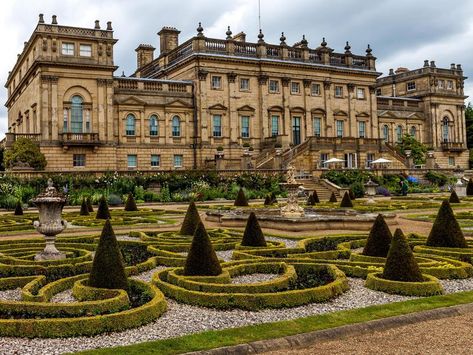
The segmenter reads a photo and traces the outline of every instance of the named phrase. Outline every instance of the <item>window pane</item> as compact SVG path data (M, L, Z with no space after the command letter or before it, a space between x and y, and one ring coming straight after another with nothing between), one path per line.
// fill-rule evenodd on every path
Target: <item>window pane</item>
M219 76L212 76L212 88L217 89L221 88L221 77Z
M314 136L319 137L321 136L321 119L317 117L313 119L313 126Z
M131 114L127 116L126 125L126 135L131 136L135 135L135 117Z
M269 91L273 93L275 93L279 92L279 82L276 80L270 80L269 83Z
M91 57L92 53L92 46L90 45L82 45L81 43L80 48L80 56L82 56Z
M344 132L343 131L343 127L344 129L343 124L345 123L341 120L337 120L336 123L337 137L343 137Z
M366 130L366 123L364 121L360 121L359 124L359 137L361 138L365 138Z
M241 137L243 138L247 138L250 136L249 133L249 116L241 116Z
M175 137L180 137L181 135L180 119L178 116L174 116L172 122L172 136Z
M160 155L151 155L151 166L154 167L159 167L160 165Z
M85 154L74 154L73 157L73 166L76 167L81 167L85 166L85 158L86 158Z
M74 55L74 44L72 43L62 43L62 54L65 55Z
M150 118L150 124L149 122L150 128L150 136L158 136L158 122L157 117L156 115L152 115Z
M249 90L249 79L245 78L244 78L240 80L240 90L246 91L244 90Z
M183 157L182 155L174 155L174 167L182 167L182 163Z
M82 133L83 131L83 107L82 105L83 101L81 97L79 96L73 96L71 100L71 132L76 133Z
M311 94L315 96L321 95L320 94L320 84L312 84L311 89Z
M128 164L128 168L136 168L137 166L137 155L128 155L127 158Z
M222 135L221 119L221 115L213 115L213 136L216 137L221 137Z
M275 115L271 116L271 136L274 137L278 135L279 133L279 117L280 116Z

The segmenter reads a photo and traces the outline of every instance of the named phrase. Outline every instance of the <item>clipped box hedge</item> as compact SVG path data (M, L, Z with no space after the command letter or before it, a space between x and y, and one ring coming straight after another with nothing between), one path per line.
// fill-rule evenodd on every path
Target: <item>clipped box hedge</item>
M367 275L365 285L367 288L392 294L396 294L408 296L430 296L442 294L443 290L441 285L438 279L430 275L423 274L425 281L423 282L408 282L388 280L381 277L383 273L371 273Z

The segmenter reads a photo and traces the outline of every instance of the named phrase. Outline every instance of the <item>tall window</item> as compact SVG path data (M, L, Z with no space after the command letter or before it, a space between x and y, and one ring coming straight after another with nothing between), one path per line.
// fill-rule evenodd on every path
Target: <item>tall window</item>
M127 164L128 168L136 168L137 166L137 155L128 155L127 158Z
M247 78L241 78L240 81L240 90L243 91L248 91L250 88L250 80Z
M415 126L411 126L410 130L410 134L412 137L416 137L416 128Z
M156 115L151 115L150 117L149 124L150 136L157 136L159 135L158 124L158 119Z
M71 102L71 132L76 133L82 133L83 131L83 100L80 96L76 95L72 97Z
M343 137L344 133L344 121L342 120L336 120L336 131L337 137Z
M178 116L174 116L172 120L172 136L175 137L180 137L181 135L181 126L180 119Z
M277 115L272 115L271 118L271 136L274 137L278 136L279 134L279 116Z
M68 126L69 113L69 109L65 108L63 111L63 132L68 132L69 127Z
M321 118L319 117L314 117L313 120L313 132L314 136L319 137L321 136Z
M221 127L222 122L221 115L213 115L213 136L216 137L221 137L222 135L222 125Z
M248 116L241 116L241 137L244 138L249 138L250 136L250 117Z
M341 98L342 96L343 98L343 87L341 86L335 86L335 97Z
M279 81L277 80L269 80L269 92L272 93L279 93Z
M402 142L403 129L401 125L398 125L396 128L396 130L397 142L400 143Z
M211 79L211 85L212 89L220 89L221 87L221 76L212 76Z
M449 140L449 125L448 118L446 117L443 118L442 127L442 136L443 142L448 142Z
M183 161L183 155L174 155L174 166L175 168L179 168L182 167Z
M365 138L366 136L366 122L364 121L359 121L358 124L359 138Z
M126 135L129 136L134 136L135 134L135 116L131 114L130 113L127 117L126 122Z
M300 92L300 83L298 82L291 82L291 93L294 94L299 94Z
M388 125L384 125L383 128L383 138L385 142L388 142L389 140L389 129Z
M160 165L160 155L156 155L154 154L152 155L151 156L151 167L159 167Z

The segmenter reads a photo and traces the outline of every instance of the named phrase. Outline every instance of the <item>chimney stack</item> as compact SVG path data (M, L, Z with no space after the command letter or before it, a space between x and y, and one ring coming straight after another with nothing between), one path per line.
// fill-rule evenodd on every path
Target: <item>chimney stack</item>
M160 37L160 53L163 54L167 53L178 47L179 43L179 35L180 31L173 27L164 27L157 33Z

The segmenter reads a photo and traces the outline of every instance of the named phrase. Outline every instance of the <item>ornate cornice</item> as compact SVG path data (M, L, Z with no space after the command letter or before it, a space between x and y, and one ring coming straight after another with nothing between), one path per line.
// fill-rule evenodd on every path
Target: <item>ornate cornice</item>
M227 73L227 76L229 83L235 83L236 78L237 74L233 72L229 72L231 73Z
M198 79L201 81L205 81L207 77L208 73L208 72L202 69L201 68L198 72Z
M41 75L41 82L44 83L48 83L57 84L59 77L58 76L48 75Z
M309 88L311 86L312 80L308 79L303 79L303 82L304 88Z
M259 85L266 85L268 80L268 75L262 74L263 75L259 75L258 80Z
M280 80L282 81L282 85L285 87L288 87L290 82L290 78L286 77L284 77Z

